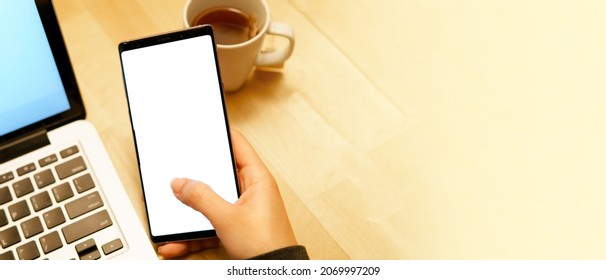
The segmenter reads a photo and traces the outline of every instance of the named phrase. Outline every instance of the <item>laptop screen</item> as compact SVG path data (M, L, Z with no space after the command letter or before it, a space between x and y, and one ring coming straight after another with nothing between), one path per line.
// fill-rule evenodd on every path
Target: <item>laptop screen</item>
M0 17L0 35L2 42L0 49L0 135L1 136L68 110L70 106L61 78L34 1L19 1L0 1L0 11L4 11Z

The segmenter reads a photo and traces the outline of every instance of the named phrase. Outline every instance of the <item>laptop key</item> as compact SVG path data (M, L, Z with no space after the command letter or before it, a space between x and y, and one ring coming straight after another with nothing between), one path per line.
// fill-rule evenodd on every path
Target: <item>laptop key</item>
M102 249L105 255L108 255L114 252L123 248L123 244L121 240L118 238L114 240L107 243L102 246Z
M94 183L90 174L86 174L84 175L74 179L74 185L78 193L81 193L86 191L95 187Z
M26 201L22 200L8 207L9 213L13 221L16 221L24 217L29 215L31 213L28 206Z
M52 202L50 197L47 191L42 192L31 197L31 202L33 209L37 212L48 207L52 205Z
M11 195L8 187L3 187L1 188L0 189L0 205L4 204L11 201L12 200L12 196Z
M20 260L32 260L37 258L40 257L40 254L36 244L34 240L23 245L19 246L16 250Z
M76 245L75 248L81 260L95 260L100 258L101 256L94 240L93 239L89 239Z
M41 168L49 164L56 162L58 158L57 157L55 154L52 154L48 156L39 160L38 162Z
M26 239L36 235L42 232L43 231L43 227L38 217L34 217L22 223L21 226L22 231Z
M13 179L14 177L13 173L11 172L10 172L0 175L0 184L5 183Z
M65 206L66 211L70 219L73 219L98 208L104 205L100 195L97 191L93 193L89 194L71 202L67 203Z
M14 255L12 251L7 251L7 252L0 254L0 260L15 260L15 259Z
M57 231L52 232L52 233L42 236L39 240L42 250L45 254L47 254L63 246L61 239Z
M75 144L74 146L67 148L61 151L60 152L61 157L64 158L65 158L74 154L78 153L79 151L78 147Z
M34 175L34 179L39 189L43 188L55 182L55 179L50 169L48 169Z
M0 245L5 249L12 245L13 245L21 241L21 239L16 226L12 226L12 227L6 229L2 231L0 231Z
M99 250L97 249L93 250L91 250L91 251L85 254L79 256L80 258L80 260L95 260L100 259L101 256Z
M43 217L45 221L45 223L48 229L50 229L65 222L65 217L60 207L58 207L43 214Z
M64 236L67 243L71 243L98 231L108 227L113 224L107 210L103 210L92 215L62 228L62 232Z
M17 173L20 177L21 176L35 170L36 168L35 164L34 163L30 163L17 169Z
M29 178L25 178L25 179L18 181L13 184L13 189L17 198L21 197L34 191L34 189L31 181Z
M6 215L4 210L2 209L0 209L0 227L2 227L8 224L8 219Z
M75 246L76 251L79 253L96 248L96 244L94 240L91 238L80 243Z
M87 168L82 157L78 157L65 162L60 164L55 167L57 174L58 175L60 179L64 179L87 169Z
M52 189L53 196L55 197L56 202L60 202L66 199L73 197L73 192L68 182L66 182L53 188Z

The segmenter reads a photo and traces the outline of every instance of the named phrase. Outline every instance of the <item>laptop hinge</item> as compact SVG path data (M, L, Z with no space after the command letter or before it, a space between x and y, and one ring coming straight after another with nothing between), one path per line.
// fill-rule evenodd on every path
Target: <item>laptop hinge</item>
M40 148L50 144L50 141L47 135L47 130L41 130L31 134L27 136L6 144L0 145L0 163L3 163Z

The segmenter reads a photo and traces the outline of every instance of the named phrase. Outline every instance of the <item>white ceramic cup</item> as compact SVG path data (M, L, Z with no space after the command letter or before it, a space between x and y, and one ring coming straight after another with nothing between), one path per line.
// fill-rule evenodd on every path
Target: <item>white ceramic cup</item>
M247 79L254 66L272 67L279 67L290 57L294 49L295 37L294 31L292 27L283 23L271 21L269 9L265 0L188 0L184 8L183 17L185 27L191 27L196 16L204 11L218 7L232 7L240 10L248 15L256 17L259 31L257 35L247 41L237 44L226 45L222 44L217 44L217 50L220 69L225 91L234 91L240 89ZM261 52L261 48L265 35L269 35L280 36L288 39L288 46L281 49Z

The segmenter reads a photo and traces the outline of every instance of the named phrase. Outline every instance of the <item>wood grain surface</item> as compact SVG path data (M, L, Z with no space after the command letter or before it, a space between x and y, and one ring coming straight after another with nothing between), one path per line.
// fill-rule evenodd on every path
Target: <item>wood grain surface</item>
M312 259L603 259L606 255L606 82L606 21L606 1L456 1L268 0L273 20L290 24L296 31L296 49L282 69L254 71L242 90L225 94L231 125L248 137L277 179L299 242L307 247ZM145 216L117 49L121 41L182 28L183 0L55 0L58 16L90 119L95 124L144 225ZM224 259L227 254L220 248L185 256L190 259ZM266 49L281 45L280 39L266 38Z

